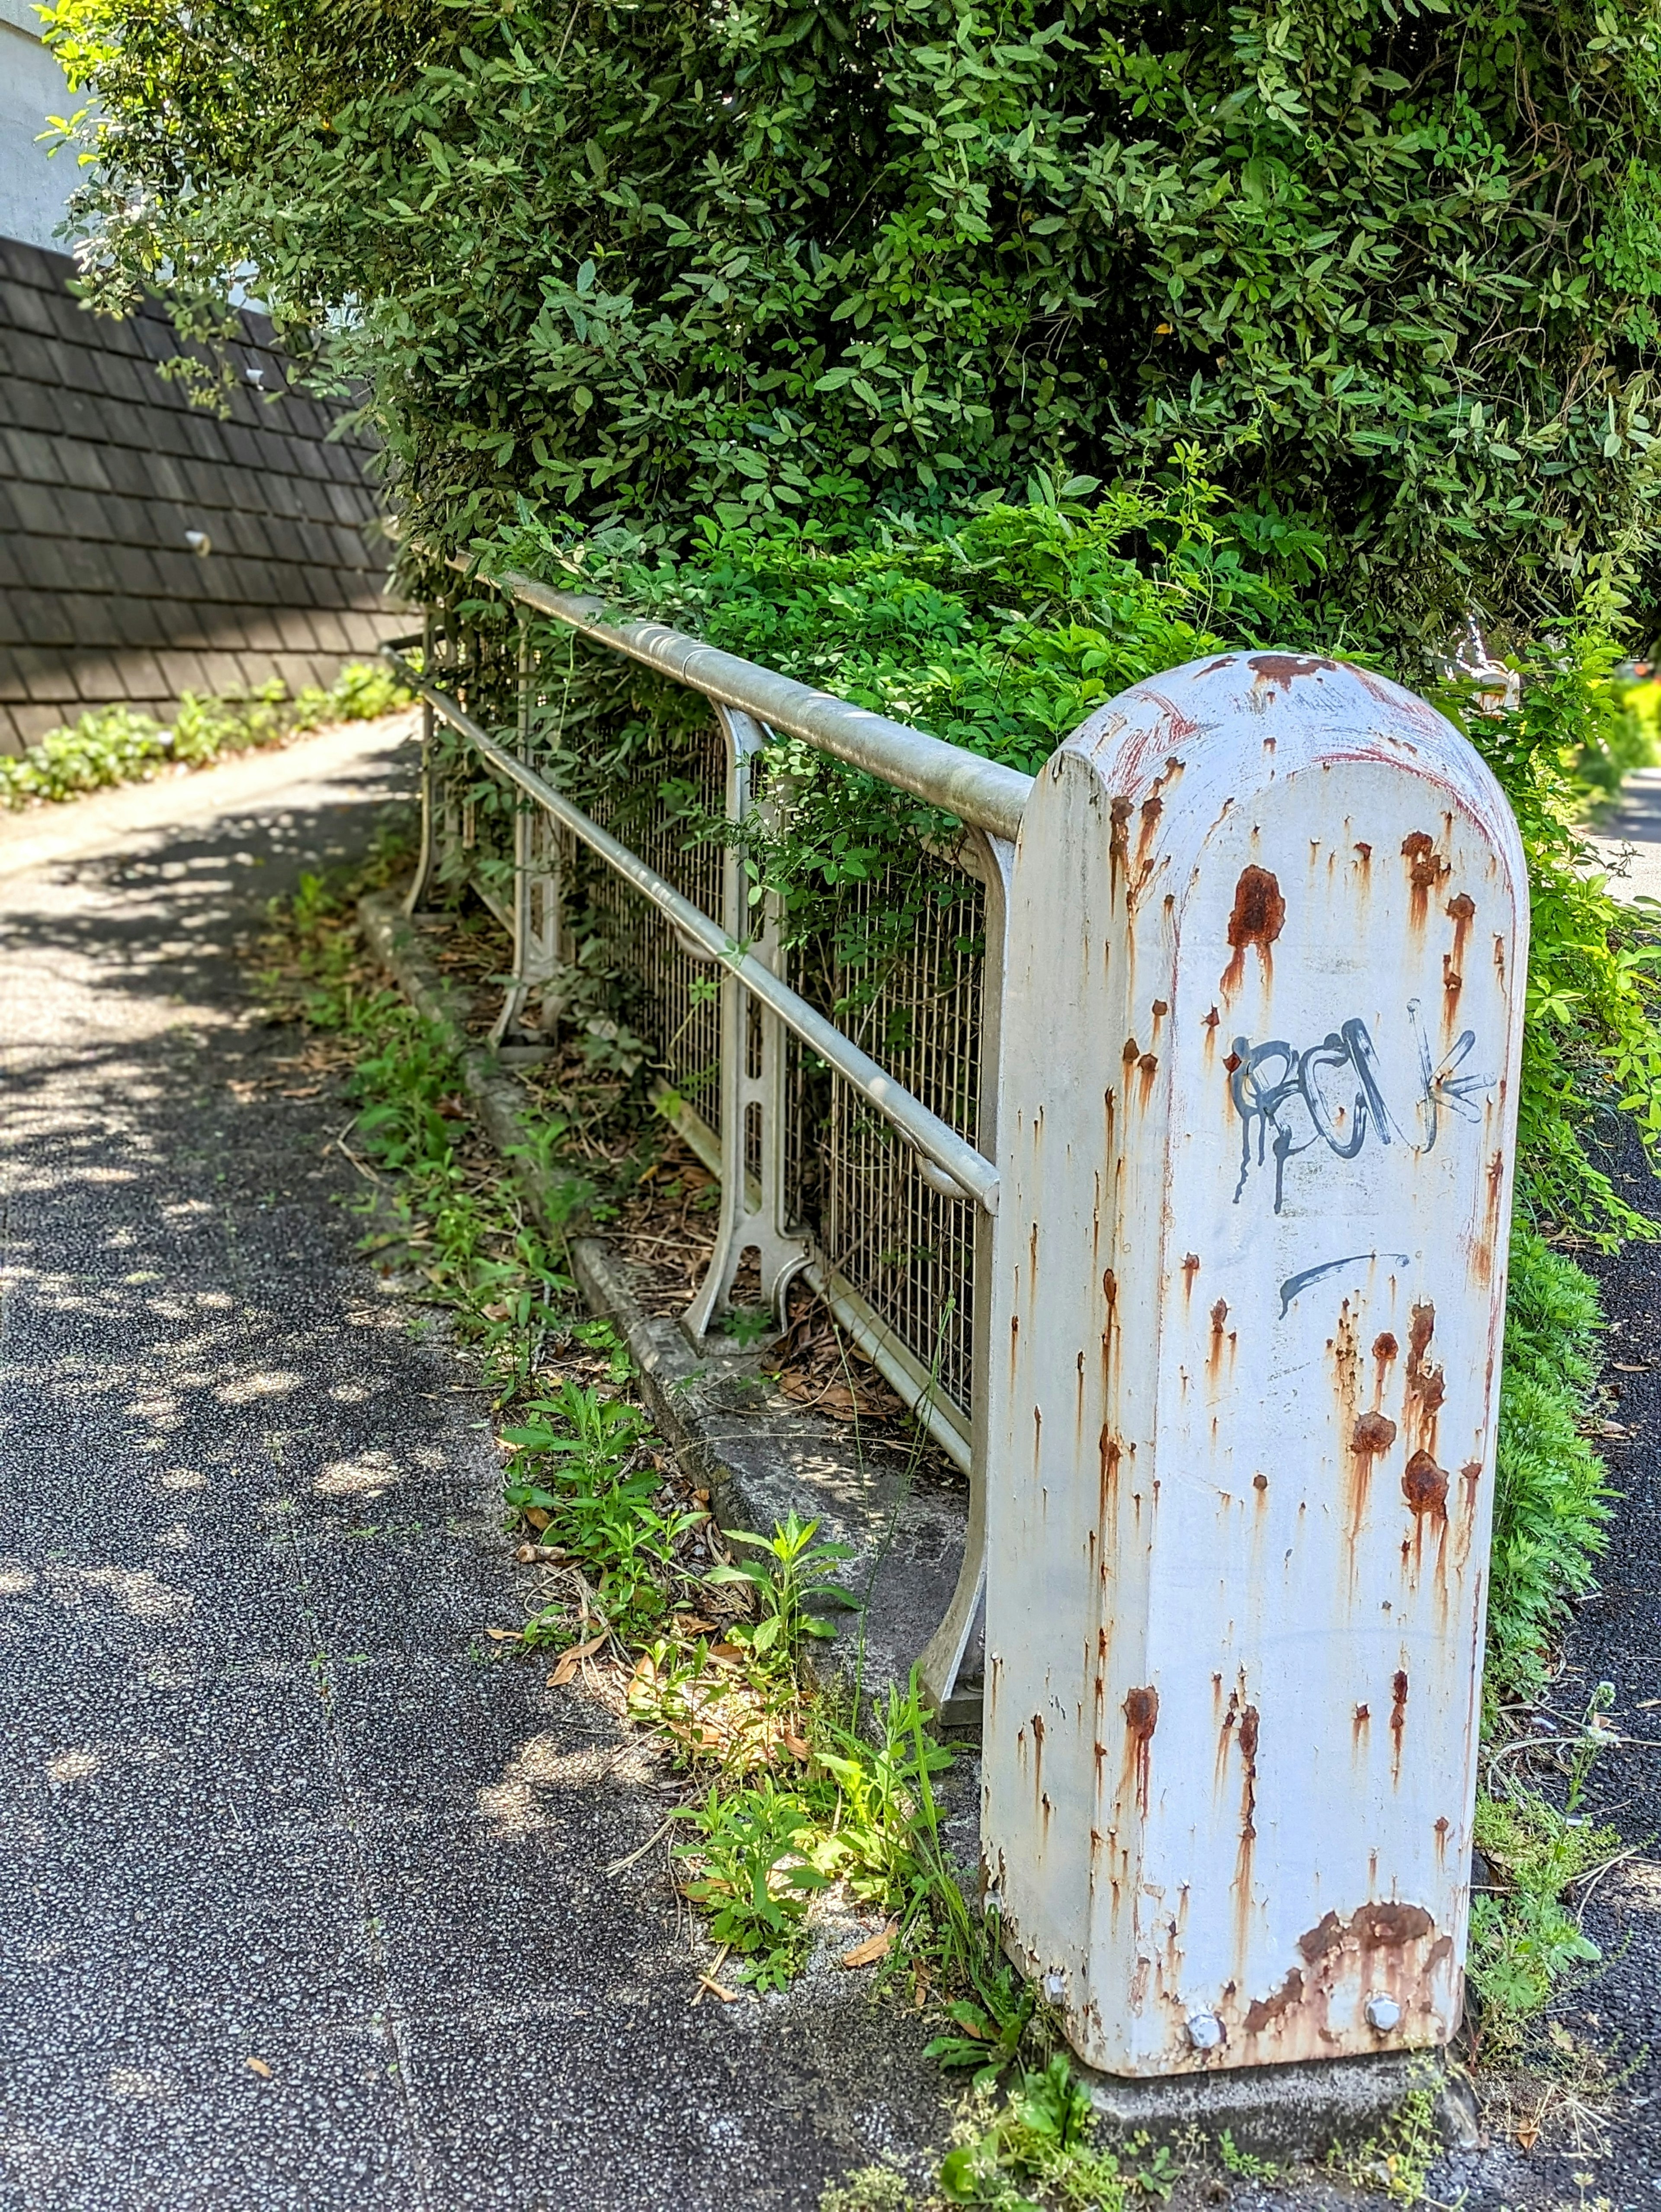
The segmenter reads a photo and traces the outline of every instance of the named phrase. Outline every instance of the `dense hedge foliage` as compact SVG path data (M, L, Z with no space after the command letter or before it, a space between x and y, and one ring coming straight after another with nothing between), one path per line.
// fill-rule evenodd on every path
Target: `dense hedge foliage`
M49 35L89 108L84 262L94 301L116 307L166 273L186 329L210 334L232 276L252 280L292 344L362 386L388 454L410 544L563 567L751 655L1025 766L1125 682L1222 643L1304 642L1372 659L1421 688L1472 606L1528 678L1517 713L1467 724L1517 806L1533 872L1535 928L1522 1121L1524 1218L1608 1237L1638 1225L1581 1145L1593 1108L1619 1102L1661 1136L1661 1044L1651 1018L1652 951L1587 872L1573 830L1577 763L1620 763L1608 676L1615 632L1654 623L1654 399L1661 277L1661 0L58 0ZM1526 1231L1519 1243L1496 1586L1499 1650L1515 1676L1597 1540L1598 1476L1582 1444L1590 1285ZM915 847L919 811L852 776L818 769L779 845L757 854L810 931L843 884ZM684 708L642 675L587 667L574 652L560 736L589 773L653 771L672 793Z
M521 495L583 529L611 517L676 538L694 518L957 508L989 487L1018 495L1033 469L1141 480L1189 445L1236 500L1238 529L1265 550L1294 548L1312 518L1334 589L1329 648L1354 629L1434 645L1474 595L1507 637L1568 611L1590 580L1620 592L1645 579L1654 546L1651 438L1661 246L1661 0L854 0L840 8L783 0L93 0L46 10L58 59L97 102L85 139L99 157L79 208L98 298L113 302L163 272L200 307L250 270L284 330L367 380L411 528L443 549L497 532Z

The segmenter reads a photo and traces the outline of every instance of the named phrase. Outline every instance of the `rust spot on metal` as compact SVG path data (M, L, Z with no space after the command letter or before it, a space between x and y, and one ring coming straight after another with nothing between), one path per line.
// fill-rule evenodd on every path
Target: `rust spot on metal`
M1354 1708L1352 1723L1353 1749L1359 1750L1366 1737L1370 1724L1370 1705L1359 1703Z
M1243 1765L1242 1831L1246 1837L1255 1836L1255 1805L1257 1775L1256 1758L1260 1728L1260 1717L1257 1707L1248 1703L1241 1710L1238 1738Z
M1342 1946L1347 1932L1346 1924L1335 1911L1329 1911L1314 1928L1299 1939L1298 1948L1307 1963L1313 1965Z
M1157 795L1149 797L1142 805L1137 848L1137 860L1139 864L1145 861L1163 810L1163 801Z
M1396 1339L1390 1332L1383 1332L1376 1338L1372 1348L1373 1357L1382 1366L1393 1360L1397 1355L1399 1348Z
M1262 653L1248 656L1247 665L1253 671L1254 678L1272 688L1288 693L1294 681L1323 672L1335 672L1339 664L1329 658L1286 653Z
M1123 1704L1134 1766L1137 1806L1145 1817L1148 1808L1150 1770L1150 1743L1157 1725L1159 1702L1157 1689L1151 1686L1131 1688Z
M1099 1468L1098 1499L1104 1524L1116 1500L1118 1474L1123 1447L1104 1422L1098 1436L1098 1459Z
M1417 1449L1434 1452L1437 1418L1446 1392L1441 1369L1427 1357L1435 1327L1435 1310L1433 1304L1416 1304L1411 1308L1408 1355L1405 1369L1405 1390L1408 1412L1416 1431L1415 1440Z
M1286 918L1285 900L1274 873L1254 864L1244 868L1238 881L1234 902L1227 927L1227 939L1233 954L1220 983L1225 994L1235 990L1243 979L1245 951L1255 945L1267 967L1270 964L1270 948L1281 933Z
M1429 897L1451 872L1450 864L1436 853L1434 839L1421 830L1409 834L1402 846L1402 856L1408 861L1410 889L1409 917L1411 926L1421 928L1427 919Z
M1262 1472L1259 1472L1253 1476L1253 1489L1261 1494L1266 1492L1269 1486L1269 1478Z
M1122 1054L1123 1062L1128 1069L1136 1062L1141 1054L1141 1048L1136 1039L1132 1036L1126 1040Z
M1391 1712L1389 1724L1392 1738L1392 1771L1394 1778L1399 1781L1406 1710L1409 1694L1409 1678L1405 1670L1397 1670L1393 1677Z
M1352 1432L1352 1449L1359 1455L1371 1456L1384 1454L1394 1443L1397 1433L1396 1423L1377 1411L1366 1413L1358 1419Z
M1226 1346L1229 1340L1226 1334L1226 1325L1229 1310L1226 1301L1220 1298L1210 1310L1211 1334L1208 1359L1208 1370L1213 1382L1217 1380Z
M1244 2015L1244 2027L1247 2033L1257 2033L1272 2026L1287 2013L1302 2002L1305 1990L1304 1977L1299 1969L1291 1970L1279 1988L1267 1998L1253 2000Z
M1231 654L1223 656L1207 665L1202 673L1206 674L1218 672L1232 665L1236 657Z
M1116 881L1120 864L1129 867L1129 848L1127 824L1135 804L1129 797L1120 796L1113 799L1110 805L1110 877Z
M1434 1933L1434 1920L1425 1908L1415 1904L1386 1901L1366 1904L1352 1917L1351 1929L1365 1948L1398 1947Z
M1223 1064L1226 1071L1232 1074L1242 1065L1242 1059L1239 1054L1232 1051L1226 1058Z
M1140 1103L1145 1107L1151 1096L1153 1080L1159 1064L1156 1055L1149 1052L1142 1054L1137 1063L1139 1080Z
M1449 1477L1429 1454L1421 1449L1409 1459L1402 1478L1402 1489L1410 1508L1416 1516L1429 1515L1445 1521Z
M1169 1003L1162 1000L1155 1000L1152 1004L1152 1015L1156 1021L1165 1017L1169 1012Z
M1448 903L1446 912L1458 925L1467 924L1474 916L1476 910L1475 902L1469 895L1463 892L1456 895Z
M1190 1298L1195 1279L1201 1267L1201 1262L1197 1255L1190 1253L1186 1255L1182 1263L1182 1271L1183 1278L1183 1290L1185 1300Z
M1370 871L1370 863L1373 847L1369 843L1359 842L1354 844L1353 850L1360 856L1364 873Z
M1209 1030L1214 1030L1219 1024L1220 1018L1219 1009L1214 1005L1204 1019L1203 1026Z

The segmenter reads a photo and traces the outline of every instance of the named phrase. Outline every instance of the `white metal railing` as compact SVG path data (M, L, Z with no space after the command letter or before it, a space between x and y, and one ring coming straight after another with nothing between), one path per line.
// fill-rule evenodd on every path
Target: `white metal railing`
M715 1249L683 1324L697 1341L725 1307L742 1255L757 1253L764 1295L782 1316L788 1282L803 1274L935 1442L970 1478L967 1544L955 1595L943 1622L919 1624L922 1681L937 1705L950 1699L975 1638L984 1586L983 1422L977 1415L984 1347L987 1266L946 1269L945 1292L910 1343L792 1214L785 1159L789 1115L784 1036L795 1038L909 1147L919 1178L937 1200L975 1207L971 1248L983 1263L999 1190L993 1146L1004 897L1013 837L1032 778L654 623L611 620L596 600L555 591L512 570L495 580L513 600L607 650L645 665L709 698L725 750L726 817L736 828L759 803L753 774L772 733L785 733L956 817L964 826L961 861L980 884L986 951L980 961L978 1142L971 1143L785 980L776 902L749 907L736 843L726 852L721 918L709 915L532 766L534 682L522 633L514 682L520 740L515 750L492 735L438 680L429 623L422 672L405 657L417 639L395 640L382 650L429 715L422 858L407 904L417 911L457 849L475 845L475 830L432 767L431 717L463 738L481 769L518 795L511 895L473 868L472 883L514 939L512 981L496 1039L510 1042L527 993L556 979L562 951L563 864L557 831L582 846L657 911L683 952L721 969L719 1137L693 1109L674 1106L671 1118L721 1181ZM940 1309L963 1292L970 1304L968 1405L945 1390L930 1345ZM748 1048L754 1022L760 1054Z

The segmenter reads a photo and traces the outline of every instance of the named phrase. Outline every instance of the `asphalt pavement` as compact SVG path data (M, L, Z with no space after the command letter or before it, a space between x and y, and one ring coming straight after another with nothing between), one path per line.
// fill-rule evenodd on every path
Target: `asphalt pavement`
M413 775L408 721L327 734L274 754L0 823L0 2207L66 2208L590 2208L595 2212L814 2207L824 2182L887 2148L909 2152L940 2131L940 2084L910 2018L871 2008L860 1975L823 1973L787 1999L696 2005L697 1946L666 1860L666 1773L599 1703L495 1654L487 1627L523 1620L523 1595L501 1534L499 1467L476 1385L434 1320L359 1258L355 1170L333 1142L346 1115L326 1084L281 1074L297 1035L259 1021L235 945L301 872L360 852Z

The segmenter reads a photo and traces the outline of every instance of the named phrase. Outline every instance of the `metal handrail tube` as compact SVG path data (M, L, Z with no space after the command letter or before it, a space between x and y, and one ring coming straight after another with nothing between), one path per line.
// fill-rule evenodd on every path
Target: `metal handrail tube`
M613 651L627 655L729 707L742 708L774 730L798 737L838 760L926 801L966 823L1013 842L1035 778L703 642L662 623L613 618L599 599L560 592L518 570L508 569L490 580L506 593Z
M453 700L415 671L390 644L380 649L404 682L474 746L483 758L569 829L654 903L676 929L731 971L751 994L892 1124L907 1142L989 1213L996 1211L999 1177L996 1169L944 1120L931 1112L808 1003L727 936L724 930L523 762L497 743Z

